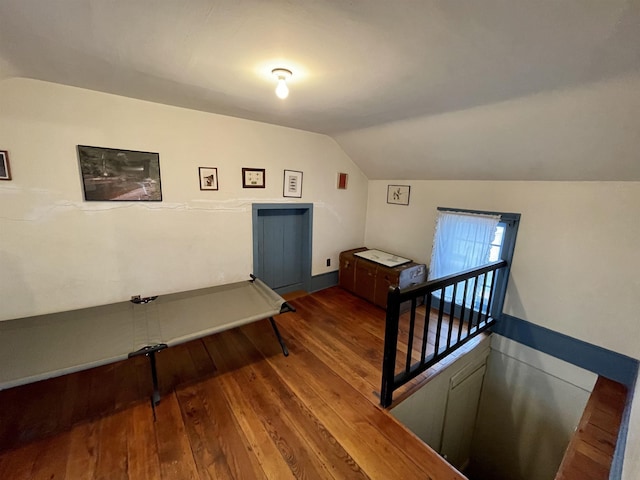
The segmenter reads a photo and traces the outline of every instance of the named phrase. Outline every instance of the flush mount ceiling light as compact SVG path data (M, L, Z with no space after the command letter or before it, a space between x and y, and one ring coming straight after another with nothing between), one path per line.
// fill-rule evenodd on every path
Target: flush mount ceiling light
M279 98L284 99L288 97L289 91L286 82L292 75L292 73L290 70L283 68L277 68L272 70L272 74L278 78L278 84L275 91L276 94Z

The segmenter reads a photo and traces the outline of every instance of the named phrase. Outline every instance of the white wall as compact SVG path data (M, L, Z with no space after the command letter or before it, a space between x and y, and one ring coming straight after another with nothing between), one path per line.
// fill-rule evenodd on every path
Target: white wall
M597 82L537 93L504 101L434 115L414 117L394 122L339 134L336 139L350 157L359 164L370 179L408 178L450 180L545 180L615 181L640 180L640 164L637 153L640 149L639 119L640 113L640 71ZM468 79L470 86L476 79Z
M569 442L580 419L596 380L596 375L500 336L493 334L491 352L485 377L472 447L471 472L476 474L478 478L490 478L496 480L546 480L554 478Z
M490 339L488 336L474 349L457 359L409 397L405 399L391 410L391 414L406 426L421 439L435 450L441 453L443 430L450 384L452 377L470 366L479 366L486 363L490 348Z
M127 300L132 294L153 295L246 279L252 271L251 205L255 202L266 203L294 201L314 204L312 275L337 270L339 252L363 244L368 180L332 139L326 136L250 121L167 106L77 88L17 78L0 81L0 149L9 151L13 181L0 182L0 293L1 299L0 320ZM108 202L84 202L76 148L77 144L159 152L163 197L162 203ZM293 200L282 197L283 169L303 170L303 198ZM267 189L241 189L241 167L266 168ZM220 191L199 191L198 166L218 167ZM349 190L336 190L337 172L349 173ZM326 258L332 259L332 267L325 267Z
M471 474L471 478L489 478L497 480L546 480L554 477L570 439L580 419L596 380L597 375L498 335L493 335L478 348L463 356L392 410L393 415L433 448L440 452L450 379L464 368L488 362L471 447Z
M640 346L637 327L640 308L640 247L640 182L500 182L466 181L370 181L365 246L379 248L429 263L437 206L522 213L505 307L505 313L640 360ZM640 392L640 385L636 388L624 465L624 479L634 479L640 476ZM412 185L410 206L386 205L386 190L389 183Z
M365 244L371 248L381 248L428 263L430 255L438 206L522 213L505 307L505 313L640 360L640 345L637 341L637 316L640 309L640 251L638 244L640 233L640 182L558 182L384 181L370 181ZM386 205L386 188L389 183L412 184L410 206Z

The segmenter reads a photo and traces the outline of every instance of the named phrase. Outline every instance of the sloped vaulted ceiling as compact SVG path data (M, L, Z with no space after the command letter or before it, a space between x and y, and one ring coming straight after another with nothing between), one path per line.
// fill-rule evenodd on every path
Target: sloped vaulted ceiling
M640 0L543 0L423 1L267 0L193 0L186 2L171 0L1 0L0 5L0 78L22 76L328 134L334 137L370 178L569 180L640 180ZM291 94L285 102L275 97L271 69L282 66L292 69Z

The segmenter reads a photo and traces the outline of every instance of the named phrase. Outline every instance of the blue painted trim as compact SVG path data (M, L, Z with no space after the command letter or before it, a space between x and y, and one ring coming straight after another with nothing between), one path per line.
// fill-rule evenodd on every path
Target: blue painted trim
M336 271L329 272L311 277L311 286L310 293L316 292L330 287L338 285L339 281L339 273L336 269Z
M297 203L274 203L252 204L252 224L253 246L253 266L254 274L260 278L261 273L258 261L259 255L258 235L258 218L260 211L267 210L304 210L306 225L304 241L305 247L303 250L302 268L304 277L303 284L305 290L310 291L312 278L311 273L312 253L313 207L313 203ZM278 293L286 293L283 289Z
M492 331L496 333L600 375L623 384L630 389L634 384L638 373L639 361L621 354L571 337L506 314L502 314L498 322L492 327Z

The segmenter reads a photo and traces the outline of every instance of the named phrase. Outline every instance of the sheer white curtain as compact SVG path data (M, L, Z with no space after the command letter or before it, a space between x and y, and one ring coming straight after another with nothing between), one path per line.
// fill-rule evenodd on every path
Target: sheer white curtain
M500 216L450 212L440 212L437 220L429 273L429 280L439 278L453 274L488 263L491 244L495 236L496 228L500 220ZM467 287L467 306L472 306L473 281L469 281ZM456 295L456 303L461 303L464 293L463 284L459 284ZM445 292L445 301L452 301L453 287L448 287Z

